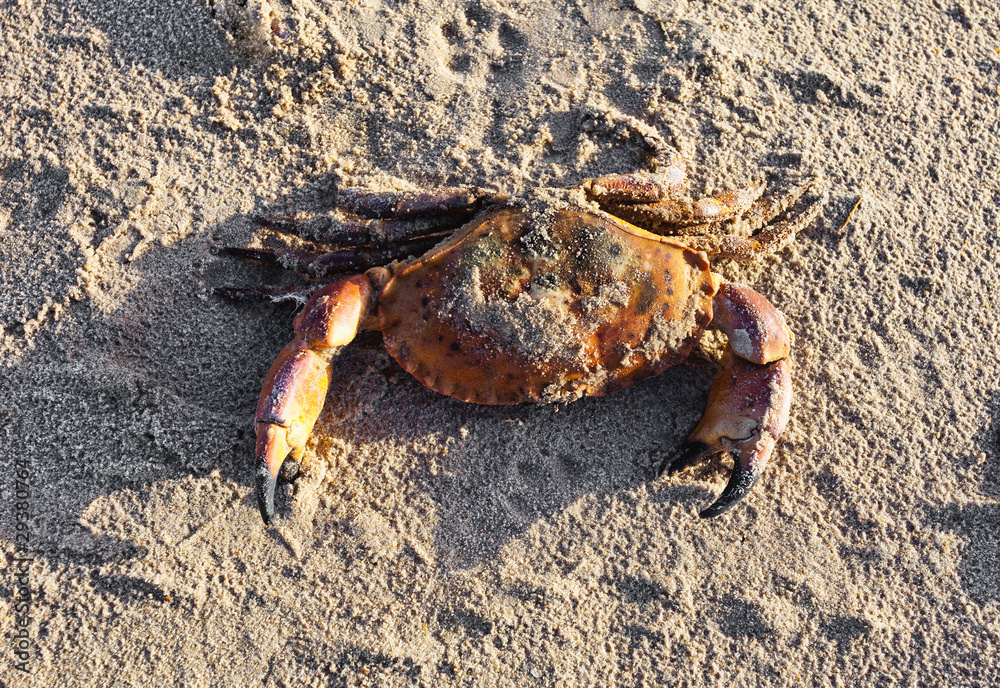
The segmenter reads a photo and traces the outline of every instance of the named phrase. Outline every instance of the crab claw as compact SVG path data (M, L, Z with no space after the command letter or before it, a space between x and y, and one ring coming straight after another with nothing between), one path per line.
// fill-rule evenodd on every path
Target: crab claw
M303 449L322 408L330 380L329 361L322 351L313 351L305 341L296 340L285 347L273 363L263 386L256 413L256 462L257 466L256 487L258 503L265 524L269 524L274 515L274 495L278 474L286 457L300 458Z
M707 456L725 451L733 454L734 466L727 486L713 504L699 514L704 518L714 517L728 511L746 496L760 477L787 422L792 397L790 351L792 338L781 313L761 295L745 285L723 283L714 298L712 327L721 330L729 340L710 391L704 414L679 455L666 468L673 473Z
M762 366L733 355L732 348L728 346L710 391L704 415L691 435L685 448L669 468L673 472L693 463L702 457L728 450L734 455L734 467L727 486L714 503L699 514L703 518L717 516L729 510L747 495L762 474L777 440L783 432L789 413L791 398L791 365L788 357Z
M288 455L299 460L322 409L331 376L331 364L340 349L354 338L362 318L369 310L374 299L374 290L368 277L361 275L340 279L318 290L309 300L294 322L296 338L281 351L269 370L259 398L256 415L256 491L259 508L265 524L269 524L275 515L274 493L281 466Z

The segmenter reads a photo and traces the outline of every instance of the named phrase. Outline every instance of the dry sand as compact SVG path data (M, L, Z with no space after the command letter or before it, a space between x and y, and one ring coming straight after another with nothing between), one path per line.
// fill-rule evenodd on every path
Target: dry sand
M4 644L0 684L46 686L515 686L991 686L1000 682L1000 333L997 322L1000 195L1000 9L988 0L885 2L506 1L282 0L279 43L233 2L202 0L6 0L0 4L0 409L0 536L8 568L0 584ZM650 127L685 153L699 192L818 172L825 211L790 247L757 264L718 263L722 276L751 283L784 311L795 336L795 406L771 467L744 505L713 521L695 517L725 484L723 460L656 481L651 467L680 443L700 415L721 345L713 335L690 362L621 393L560 408L470 406L426 391L385 354L379 334L366 333L343 355L300 482L282 495L279 525L264 530L252 496L252 416L261 379L290 332L291 305L235 304L213 294L214 287L282 278L224 255L220 247L267 240L251 216L329 206L330 191L345 183L404 188L467 183L503 191L572 184L594 174L646 169ZM29 678L16 665L20 557L30 557ZM17 467L29 476L28 548L17 545Z

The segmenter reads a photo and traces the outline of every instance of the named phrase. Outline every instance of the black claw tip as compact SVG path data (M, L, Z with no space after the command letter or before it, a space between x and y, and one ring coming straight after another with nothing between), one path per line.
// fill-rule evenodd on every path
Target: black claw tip
M710 446L701 442L692 442L686 444L671 458L664 461L659 468L659 474L667 473L668 475L672 475L692 465L712 451Z
M734 463L734 467L727 486L714 503L699 514L700 518L711 518L722 514L734 507L748 494L762 474L764 470L745 469L738 460Z
M277 479L278 484L287 484L292 482L298 478L300 471L300 462L290 456L283 462L278 474Z
M266 470L257 475L256 492L260 512L265 526L269 526L275 515L274 498L276 483L276 479L271 477L269 473Z

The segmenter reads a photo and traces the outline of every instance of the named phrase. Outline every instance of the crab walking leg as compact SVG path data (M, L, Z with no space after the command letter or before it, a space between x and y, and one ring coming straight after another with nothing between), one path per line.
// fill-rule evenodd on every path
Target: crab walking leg
M779 215L787 211L812 187L816 180L814 177L810 177L779 193L763 196L754 203L741 218L748 232L756 232L770 223Z
M364 318L373 310L376 292L368 275L356 275L335 281L314 293L294 322L296 338L281 351L268 372L260 395L255 418L256 441L256 491L259 507L265 524L269 524L275 514L274 497L276 481L281 465L287 456L299 459L323 406L330 380L332 361L342 348L354 338Z
M454 231L474 214L470 211L465 213L453 213L436 217L416 218L407 220L385 219L366 219L350 221L343 221L329 214L306 216L260 216L255 219L262 226L271 230L330 245L341 246L357 246L361 245L378 246L430 235Z
M595 200L601 205L629 203L653 203L673 198L687 186L686 171L682 165L672 162L661 172L653 175L620 174L608 175L584 180L577 185L582 188L590 199Z
M777 251L792 237L811 223L822 211L822 201L817 201L789 219L773 224L750 237L745 237L733 235L717 236L706 235L676 236L674 240L692 249L706 252L710 258L728 258L738 260L748 260Z
M614 203L601 203L602 208L613 215L655 233L665 232L670 233L673 227L705 223L715 223L741 216L760 198L766 188L763 183L750 184L745 188L693 201L679 199L665 200L653 203L640 203L633 205L621 205Z
M741 216L733 219L734 224L729 229L739 227L738 234L744 236L751 235L768 226L773 220L793 207L812 186L816 180L813 176L777 193L762 196ZM719 233L720 222L706 222L700 224L683 226L683 231L690 236L706 235Z
M703 417L688 439L688 443L679 459L670 466L671 473L705 456L723 451L734 453L734 469L727 486L714 503L699 514L704 518L720 515L734 506L749 492L761 475L787 422L792 394L789 357L791 337L780 312L758 293L743 285L723 284L714 299L713 326L727 335L729 343L711 388Z
M349 273L356 273L374 266L383 265L392 261L422 254L441 241L441 237L422 237L409 241L368 248L355 247L336 250L323 253L285 249L226 247L227 253L249 261L292 270L312 279L325 279Z
M336 201L338 207L363 218L406 219L424 216L466 212L477 209L482 201L498 198L497 196L476 188L458 187L447 187L418 192L380 192L361 187L344 187L338 191Z

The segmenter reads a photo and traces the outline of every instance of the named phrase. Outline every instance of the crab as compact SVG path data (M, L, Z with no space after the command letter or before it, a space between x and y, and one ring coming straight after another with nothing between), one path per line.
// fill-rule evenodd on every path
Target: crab
M419 382L445 395L477 404L560 403L613 393L684 361L709 327L720 331L728 338L702 417L682 448L658 466L670 474L712 455L729 452L734 458L728 485L700 517L716 517L738 504L758 481L785 426L792 398L790 350L793 338L780 311L749 286L725 282L710 271L709 258L750 259L775 251L819 214L819 201L793 212L809 181L766 197L763 183L693 201L685 199L686 173L676 158L654 174L614 174L588 179L566 189L540 189L516 198L464 186L413 192L381 192L358 187L339 188L333 214L258 217L264 227L328 245L319 252L285 249L229 248L243 259L294 269L312 280L312 287L261 286L223 289L231 297L309 298L294 321L295 338L279 353L266 376L256 411L256 497L265 525L275 518L275 490L284 461L296 468L323 407L336 357L363 329L381 330L388 353ZM718 234L739 220L752 235Z

